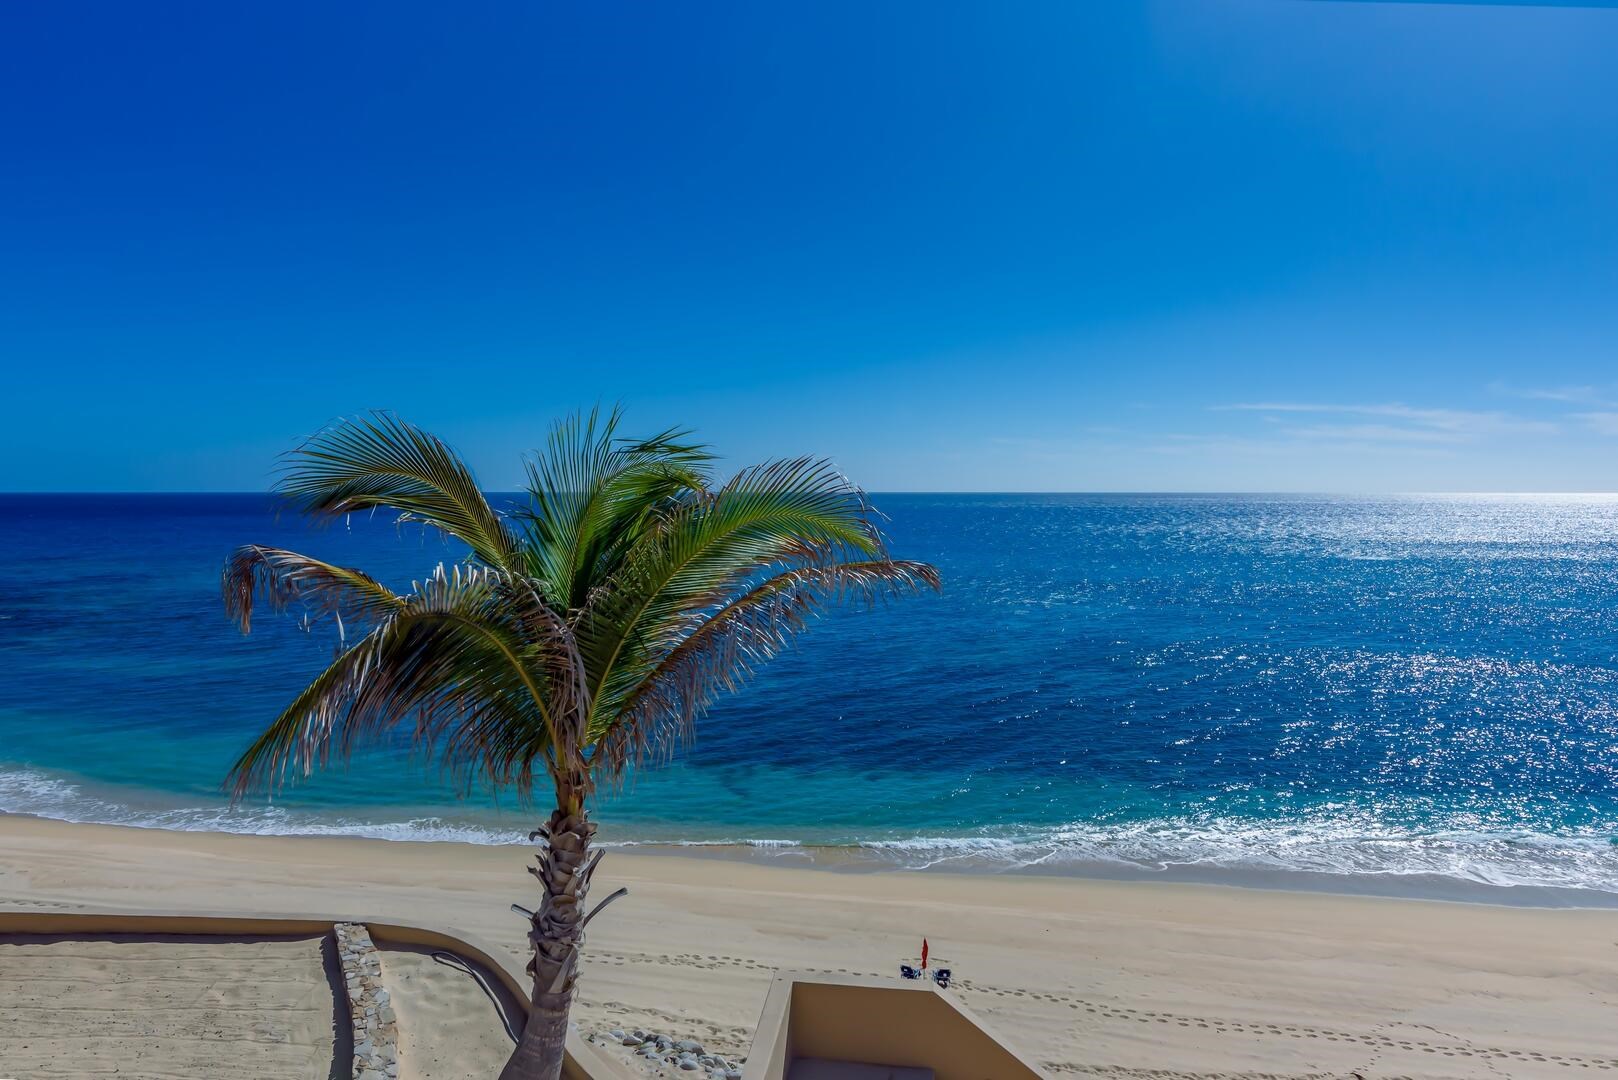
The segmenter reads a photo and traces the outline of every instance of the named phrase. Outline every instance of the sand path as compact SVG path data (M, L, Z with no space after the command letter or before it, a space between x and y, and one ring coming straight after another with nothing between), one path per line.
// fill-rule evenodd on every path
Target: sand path
M469 973L435 961L430 949L384 944L379 946L384 984L398 1015L400 1080L485 1080L497 1076L514 1046L484 985L501 997L500 1006L520 1032L521 1009L505 999L502 985L490 978L481 984Z
M19 1078L115 1076L143 1080L245 1076L275 1080L328 1080L333 1074L334 1052L342 1050L342 1077L348 1076L347 1044L335 1035L337 1016L329 973L331 950L320 938L219 940L177 937L112 935L84 940L28 936L0 936L0 1075Z

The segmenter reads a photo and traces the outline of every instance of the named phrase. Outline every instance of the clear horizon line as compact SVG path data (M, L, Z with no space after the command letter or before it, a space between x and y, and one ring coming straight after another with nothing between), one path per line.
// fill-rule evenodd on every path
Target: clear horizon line
M994 495L1065 495L1082 496L1105 495L1216 496L1404 496L1618 496L1618 490L1561 490L1539 489L1486 490L1306 489L1001 489L893 489L865 488L865 493L871 495L973 496ZM0 498L96 496L113 497L204 496L277 497L275 492L261 490L191 489L94 490L89 489L55 489L51 490L0 490ZM525 495L524 489L484 489L484 495Z

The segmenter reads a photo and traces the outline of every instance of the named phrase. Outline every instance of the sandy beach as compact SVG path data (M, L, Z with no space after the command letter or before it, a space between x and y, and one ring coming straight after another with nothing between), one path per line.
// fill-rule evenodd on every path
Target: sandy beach
M334 1000L324 969L328 961L320 938L232 942L120 935L95 940L12 938L0 947L0 1074L17 1078L117 1075L210 1076L230 1061L260 1077L327 1077L332 1060Z
M770 973L779 968L887 974L928 935L935 954L955 968L960 998L1055 1075L1190 1077L1533 1077L1618 1069L1618 914L1171 884L981 875L851 873L636 852L612 853L597 889L627 885L632 893L592 927L578 1020L585 1027L640 1025L684 1032L726 1052L745 1052ZM336 912L419 921L469 931L521 954L523 923L507 906L527 899L523 849L327 838L291 838L167 832L0 816L0 906L13 910L118 907L133 911ZM17 965L41 962L0 951L0 979L18 980ZM64 952L54 963L65 973L94 960ZM17 1008L25 995L11 993L0 1008Z

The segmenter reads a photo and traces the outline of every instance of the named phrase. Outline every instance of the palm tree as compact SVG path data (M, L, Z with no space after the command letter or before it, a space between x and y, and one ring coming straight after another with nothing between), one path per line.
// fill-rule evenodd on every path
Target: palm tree
M617 411L560 422L528 467L526 503L502 513L490 505L462 460L441 440L386 413L336 423L287 455L277 491L317 520L382 508L459 540L467 554L399 594L369 575L282 549L246 545L229 558L223 574L224 606L246 633L257 602L335 621L341 638L337 655L244 752L227 780L238 796L311 771L331 754L404 732L462 783L515 789L526 806L536 784L549 783L556 802L547 822L533 832L541 897L531 916L533 1011L501 1080L557 1079L584 936L588 885L600 860L587 808L599 782L617 782L632 763L671 752L720 692L733 691L830 603L849 600L866 604L940 585L933 566L889 558L863 494L825 462L803 457L747 468L715 487L709 450L676 430L645 439L620 438Z

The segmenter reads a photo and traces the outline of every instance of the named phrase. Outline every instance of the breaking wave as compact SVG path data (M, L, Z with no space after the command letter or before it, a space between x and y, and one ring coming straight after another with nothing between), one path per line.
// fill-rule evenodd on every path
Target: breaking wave
M1600 830L1555 834L1477 829L1423 830L1380 823L1355 814L1321 815L1303 820L1159 819L1122 823L1085 823L954 836L678 837L613 824L607 847L738 853L769 859L790 858L842 868L1047 873L1128 877L1157 876L1284 885L1310 876L1357 883L1381 882L1385 891L1425 893L1416 882L1449 883L1474 889L1573 890L1605 904L1604 893L1618 899L1618 837ZM142 805L88 792L69 780L27 769L0 772L0 811L63 820L174 830L252 834L366 837L394 841L441 841L493 845L524 843L521 828L427 815L388 820L269 807Z
M0 813L20 814L69 822L104 824L179 831L267 835L347 836L402 841L442 841L493 845L525 842L526 836L515 829L499 829L427 816L398 821L372 821L360 817L324 816L272 806L144 806L86 793L77 784L32 770L0 772Z

